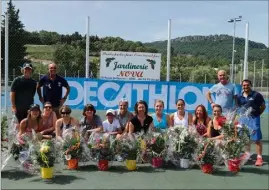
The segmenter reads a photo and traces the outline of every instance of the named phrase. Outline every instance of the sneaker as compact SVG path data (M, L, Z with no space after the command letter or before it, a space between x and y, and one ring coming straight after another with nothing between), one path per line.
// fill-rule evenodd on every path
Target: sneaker
M117 161L122 162L123 160L123 159L119 154L117 157Z
M257 158L256 163L255 161L255 166L262 166L263 164L263 159L261 158Z

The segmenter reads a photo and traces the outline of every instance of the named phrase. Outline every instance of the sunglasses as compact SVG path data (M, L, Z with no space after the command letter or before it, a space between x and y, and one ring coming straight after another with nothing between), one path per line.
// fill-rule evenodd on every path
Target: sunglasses
M44 108L52 109L51 108L53 107L51 106L44 106Z
M61 114L65 115L66 114L67 115L71 113L72 112L61 112Z
M56 67L51 67L48 69L56 69Z

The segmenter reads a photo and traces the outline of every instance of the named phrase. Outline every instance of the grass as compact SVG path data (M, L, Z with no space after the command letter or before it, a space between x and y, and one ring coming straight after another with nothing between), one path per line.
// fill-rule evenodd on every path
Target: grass
M56 49L56 45L25 45L27 49L26 50L26 51L31 58L46 60L53 60L53 55Z

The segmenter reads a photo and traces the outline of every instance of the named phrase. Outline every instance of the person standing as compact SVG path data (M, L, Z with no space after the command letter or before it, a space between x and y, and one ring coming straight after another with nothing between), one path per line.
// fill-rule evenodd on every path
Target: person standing
M257 166L261 166L263 165L262 152L262 142L261 144L262 135L260 127L260 116L264 111L266 107L264 98L263 97L260 93L255 91L251 89L252 83L250 80L246 79L242 81L242 87L243 91L242 93L237 95L237 105L242 108L246 109L250 109L250 119L251 121L247 123L250 130L250 140L254 142L256 144L257 158L255 165ZM250 156L250 143L247 147L247 152L243 155L242 159L247 160ZM242 124L244 124L244 121L242 121Z
M21 69L21 71L23 75L16 78L14 80L11 85L11 90L10 97L12 108L12 112L16 114L15 115L19 123L24 119L27 117L28 111L30 107L30 105L34 103L34 96L36 92L36 86L37 82L35 80L31 78L33 70L33 67L31 63L24 63Z
M48 75L43 76L39 81L37 85L37 92L41 103L47 102L51 102L53 110L56 114L58 118L62 117L61 116L59 112L59 108L63 105L66 100L68 95L69 95L70 89L68 82L62 77L58 75L56 71L57 67L55 63L52 63L48 65L49 72ZM62 95L62 87L66 87L66 93L63 97ZM43 85L43 97L41 93L41 88Z
M217 75L218 77L219 83L216 84L211 87L206 95L207 100L209 101L212 108L213 110L214 105L217 104L221 106L224 114L228 111L233 109L235 105L234 106L234 102L236 99L237 91L235 85L231 83L228 79L226 72L227 71L221 70L219 70ZM214 103L211 97L212 94L216 94L216 100Z

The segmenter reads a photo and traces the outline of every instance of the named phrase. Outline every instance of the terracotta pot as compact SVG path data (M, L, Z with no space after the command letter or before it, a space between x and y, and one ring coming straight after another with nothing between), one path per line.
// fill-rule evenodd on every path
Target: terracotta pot
M201 165L201 168L204 173L211 174L213 171L213 165L211 164L205 164Z
M236 173L240 171L240 164L241 160L237 158L233 159L229 159L228 162L228 170L232 172Z
M131 171L136 170L136 160L126 160L126 164L127 170Z
M51 179L53 176L53 167L49 168L45 168L41 167L40 170L41 168L41 177L44 179Z
M71 160L67 160L68 168L69 169L78 169L78 159L69 159Z
M159 157L155 157L153 158L152 159L152 165L154 168L158 168L162 167L164 162L163 158Z
M98 163L98 169L102 171L104 171L108 170L108 162L109 164L108 160L99 160Z

